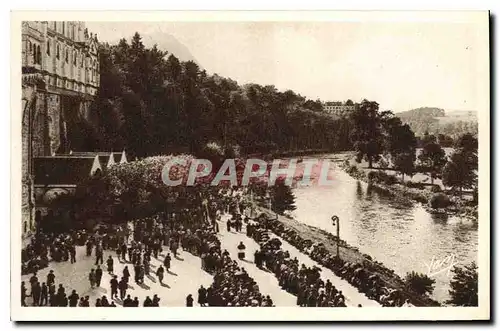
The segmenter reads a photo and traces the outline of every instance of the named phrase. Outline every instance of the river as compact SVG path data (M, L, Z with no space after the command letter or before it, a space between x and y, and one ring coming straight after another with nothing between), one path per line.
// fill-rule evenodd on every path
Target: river
M342 155L328 154L312 158L331 160L330 174L334 184L325 187L315 186L294 188L297 208L292 214L298 221L336 234L336 229L330 220L332 215L337 215L340 219L340 236L348 243L359 248L361 252L366 253L390 268L403 277L410 271L429 274L429 266L432 261L453 258L455 265L464 265L473 261L477 262L478 230L477 223L457 217L438 216L428 213L419 203L404 203L368 190L366 184L351 177L337 166L334 162L342 159ZM449 298L448 289L453 273L444 271L431 277L436 280L435 287L432 297L441 302Z

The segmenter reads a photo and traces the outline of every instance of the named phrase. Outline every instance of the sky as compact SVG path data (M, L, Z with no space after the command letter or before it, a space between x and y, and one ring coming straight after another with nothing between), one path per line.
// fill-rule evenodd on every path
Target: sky
M136 31L143 35L163 33L170 34L187 47L202 67L209 72L232 78L241 84L254 83L265 85L274 85L280 90L290 89L308 98L329 101L350 99L357 101L365 99L377 101L382 109L398 112L420 107L438 107L447 110L477 110L481 99L477 87L482 78L478 64L487 59L479 52L485 39L479 35L477 27L470 23L438 22L411 22L189 22L86 22L90 32L98 33L99 40L113 42L123 37L129 39Z

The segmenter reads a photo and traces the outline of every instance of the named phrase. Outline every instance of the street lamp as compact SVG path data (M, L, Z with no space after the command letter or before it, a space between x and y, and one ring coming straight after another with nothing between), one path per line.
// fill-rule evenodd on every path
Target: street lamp
M336 251L336 256L339 257L339 253L340 235L339 228L340 226L339 217L335 215L334 215L331 217L332 223L335 227L336 225L337 231L337 249L336 247L337 253Z

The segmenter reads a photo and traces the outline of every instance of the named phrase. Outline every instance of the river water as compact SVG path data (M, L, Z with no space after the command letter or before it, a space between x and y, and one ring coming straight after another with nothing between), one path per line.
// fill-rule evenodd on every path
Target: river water
M449 298L448 289L453 273L445 270L437 274L433 274L451 263L462 265L477 261L478 231L477 223L456 217L437 216L429 213L418 203L404 203L368 190L366 184L356 180L340 169L335 163L346 157L342 155L330 154L313 158L331 160L330 175L333 180L332 185L322 187L318 186L300 187L294 189L297 209L291 214L298 220L306 224L320 228L335 234L337 230L330 220L332 215L337 215L340 219L340 236L348 243L359 248L361 252L368 254L403 277L411 270L431 275L436 281L432 297L441 302ZM433 268L429 273L429 267L433 262L444 260L448 261L440 268Z

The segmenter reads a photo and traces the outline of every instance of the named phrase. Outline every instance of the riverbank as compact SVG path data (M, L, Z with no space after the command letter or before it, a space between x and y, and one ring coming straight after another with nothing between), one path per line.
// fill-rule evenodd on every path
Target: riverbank
M369 274L378 276L388 290L397 290L404 294L414 306L439 306L439 303L427 296L421 296L407 291L405 287L403 279L392 270L386 267L381 263L375 260L367 254L360 252L358 248L351 246L341 239L339 247L340 258L345 262L355 265L362 265L364 270ZM337 247L336 242L337 238L333 234L315 227L304 224L292 218L284 216L279 216L276 220L285 227L285 232L293 231L299 237L303 240L308 240L312 243L322 243L324 247L330 254L335 255ZM262 212L267 215L271 219L276 219L276 215L268 209L260 206L258 206L258 212ZM274 233L279 236L279 233Z
M451 203L448 207L436 209L430 207L429 203L433 196L438 192L432 192L432 190L414 188L398 183L394 183L389 185L374 181L369 179L369 173L357 165L352 164L348 159L338 164L342 170L355 179L362 181L368 184L370 188L378 193L398 200L402 200L408 202L414 202L421 203L426 210L430 213L436 213L459 216L477 221L478 217L478 211L477 206L471 206L466 204L460 199L447 195ZM369 170L373 172L377 170Z

